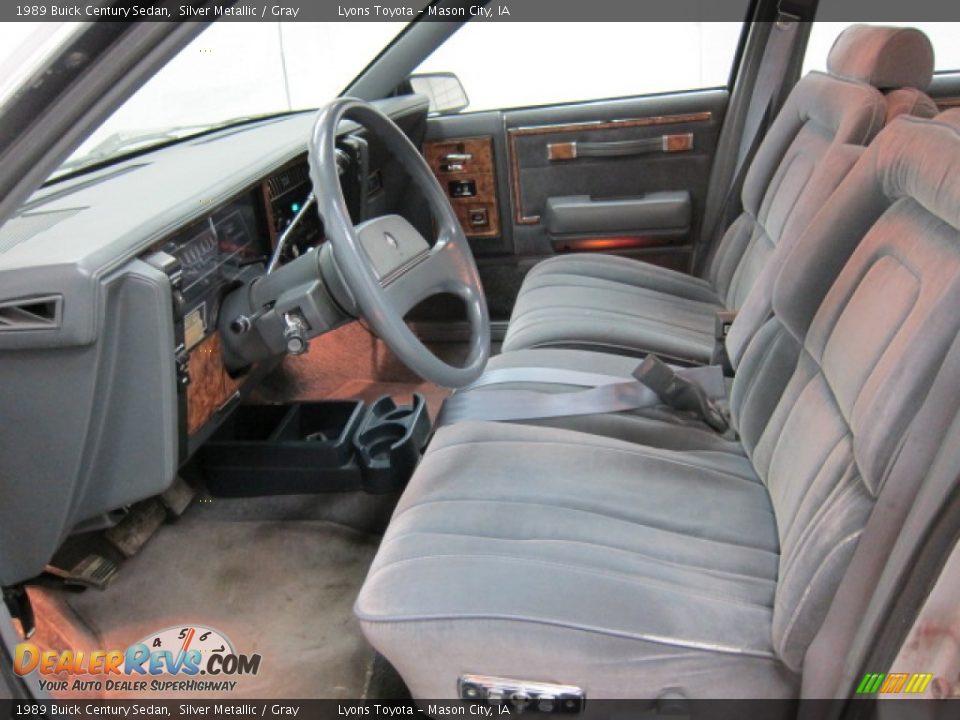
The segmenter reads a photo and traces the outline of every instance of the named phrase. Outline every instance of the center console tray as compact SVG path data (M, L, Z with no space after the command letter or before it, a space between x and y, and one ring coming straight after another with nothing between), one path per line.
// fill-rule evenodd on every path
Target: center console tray
M239 497L355 491L386 493L402 489L414 470L430 433L431 425L424 398L415 393L410 405L399 405L389 396L381 397L367 409L361 401L337 401L307 402L288 405L244 405L235 410L200 449L199 460L209 492L218 497Z
M333 492L357 489L358 468L353 459L352 439L363 415L364 405L360 401L301 402L293 405L247 405L239 407L200 450L200 459L209 490L216 496L228 497Z

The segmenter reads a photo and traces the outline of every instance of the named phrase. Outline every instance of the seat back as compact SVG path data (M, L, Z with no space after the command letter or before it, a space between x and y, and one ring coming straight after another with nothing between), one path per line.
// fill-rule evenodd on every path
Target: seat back
M851 155L843 146L866 146L883 126L887 116L907 111L922 113L930 109L915 95L899 95L888 105L879 91L898 88L926 89L933 75L933 52L928 38L917 29L858 25L843 31L828 56L828 73L810 72L796 84L760 145L745 177L741 198L743 212L726 231L708 268L707 277L728 308L740 308L780 243L798 236L851 168Z
M937 399L929 390L945 374L960 374L957 363L944 363L960 327L960 109L927 120L901 116L877 137L790 252L773 288L773 316L747 345L731 397L733 415L751 460L769 490L777 521L781 552L773 625L773 644L786 666L799 671L807 647L819 628L880 491L891 478L924 476L951 421L948 413L929 411Z

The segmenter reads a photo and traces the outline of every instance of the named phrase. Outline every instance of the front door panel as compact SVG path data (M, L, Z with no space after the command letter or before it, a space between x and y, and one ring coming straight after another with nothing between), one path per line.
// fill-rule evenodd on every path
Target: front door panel
M553 255L588 251L615 253L639 258L687 272L694 242L698 238L710 169L727 101L727 90L711 90L557 106L431 117L423 152L455 208L477 257L494 320L507 320L524 274L536 263Z

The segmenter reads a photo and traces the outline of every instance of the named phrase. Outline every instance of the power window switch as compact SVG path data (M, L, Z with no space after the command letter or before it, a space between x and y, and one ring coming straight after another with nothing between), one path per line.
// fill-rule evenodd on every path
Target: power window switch
M477 196L476 180L469 180L453 180L448 182L448 191L451 198L467 198Z
M468 209L468 219L470 227L487 227L489 224L489 217L487 208L482 207Z

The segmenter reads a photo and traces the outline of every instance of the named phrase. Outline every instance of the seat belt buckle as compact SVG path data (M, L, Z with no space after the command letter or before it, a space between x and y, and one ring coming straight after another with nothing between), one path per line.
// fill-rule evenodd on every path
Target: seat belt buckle
M736 310L728 311L717 311L715 319L714 346L711 355L711 365L717 365L721 367L725 376L732 377L734 373L726 348L726 341L737 314Z
M663 403L669 407L684 412L693 412L717 432L724 433L728 429L729 424L723 414L697 382L679 375L674 370L655 355L649 354L633 373L634 378L641 384L654 391Z
M716 312L715 321L715 328L714 339L721 343L725 342L728 335L737 316L737 310L725 310Z

